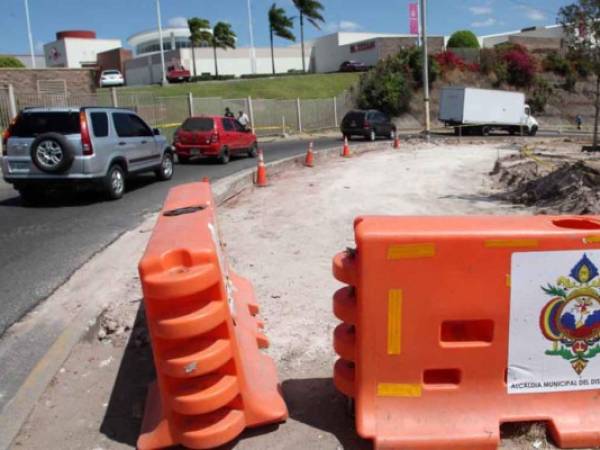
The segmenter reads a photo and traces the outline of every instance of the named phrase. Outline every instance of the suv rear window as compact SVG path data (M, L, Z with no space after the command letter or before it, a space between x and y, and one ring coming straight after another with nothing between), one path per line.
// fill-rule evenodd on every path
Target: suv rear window
M107 113L101 112L92 112L90 115L92 124L93 132L95 137L104 137L108 136L108 118Z
M182 125L181 129L184 131L212 131L214 128L214 120L211 118L187 118Z
M344 125L348 125L352 122L354 122L358 125L362 125L364 121L365 117L365 112L350 112L344 117L343 122Z
M23 112L18 118L11 131L11 135L17 137L36 137L41 134L52 132L63 134L80 134L80 123L79 112Z

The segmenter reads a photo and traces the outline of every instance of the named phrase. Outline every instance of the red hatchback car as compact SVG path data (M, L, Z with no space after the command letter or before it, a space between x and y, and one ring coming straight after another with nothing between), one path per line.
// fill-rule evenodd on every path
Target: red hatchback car
M180 163L187 163L191 158L202 157L215 157L223 164L227 164L232 155L245 154L251 157L256 157L258 150L257 137L252 131L243 127L236 119L219 116L199 116L186 119L176 133L174 139L174 147Z

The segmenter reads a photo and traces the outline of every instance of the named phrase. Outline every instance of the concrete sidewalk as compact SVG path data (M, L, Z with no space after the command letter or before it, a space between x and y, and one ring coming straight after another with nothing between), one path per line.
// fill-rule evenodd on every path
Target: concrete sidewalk
M516 151L506 144L458 145L404 144L401 151L387 149L347 159L330 159L313 169L296 168L271 178L271 187L259 190L249 189L227 202L218 212L221 233L232 268L253 282L271 346L267 351L276 361L290 415L287 424L247 432L227 448L250 449L369 449L371 444L357 437L352 420L346 413L344 400L333 388L331 377L335 357L332 345L332 332L338 322L331 311L331 296L340 285L331 274L331 259L336 253L353 244L352 222L355 216L369 214L522 214L530 211L492 200L489 174L498 156ZM83 272L112 288L108 309L84 341L77 345L44 394L13 444L13 449L113 449L134 448L142 417L146 385L153 376L153 367L140 304L141 293L135 270L153 222L152 217L129 236L137 236L125 250L126 241L119 240L111 247L118 260L110 263L118 265L107 271L108 261L91 260L95 270ZM503 449L553 448L545 439L542 428L537 427L506 436ZM112 270L124 270L116 285ZM72 295L85 295L85 291L72 291ZM73 289L69 281L63 288Z

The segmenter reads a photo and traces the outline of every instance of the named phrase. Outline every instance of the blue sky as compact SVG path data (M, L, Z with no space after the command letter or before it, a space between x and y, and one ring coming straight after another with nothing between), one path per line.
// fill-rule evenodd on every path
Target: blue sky
M56 31L66 29L91 29L96 31L99 37L122 39L125 45L127 37L139 31L156 27L155 0L29 0L35 45L39 51L43 43L53 40ZM561 5L570 4L572 0L429 0L429 29L432 34L449 34L457 29L470 28L478 34L488 34L530 26L556 23L556 12ZM306 32L307 40L335 30L399 33L408 33L408 0L323 0L326 22L321 32L309 26ZM184 23L186 17L195 16L206 18L212 22L229 21L239 36L238 46L248 46L249 38L246 7L246 0L162 0L163 24ZM0 17L0 53L26 53L28 49L23 0L2 0L3 5ZM273 0L252 0L255 39L258 46L268 45L267 12ZM290 14L294 14L291 0L277 0L278 4L286 8Z

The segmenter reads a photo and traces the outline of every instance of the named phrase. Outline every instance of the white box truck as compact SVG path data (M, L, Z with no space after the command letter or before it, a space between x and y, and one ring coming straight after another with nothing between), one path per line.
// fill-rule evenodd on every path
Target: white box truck
M455 134L474 134L487 135L494 130L503 130L513 134L525 134L533 137L538 129L538 122L531 114L529 106L525 102L525 95L519 92L483 89L467 87L444 87L441 92L439 115L439 120L449 127L454 127Z

